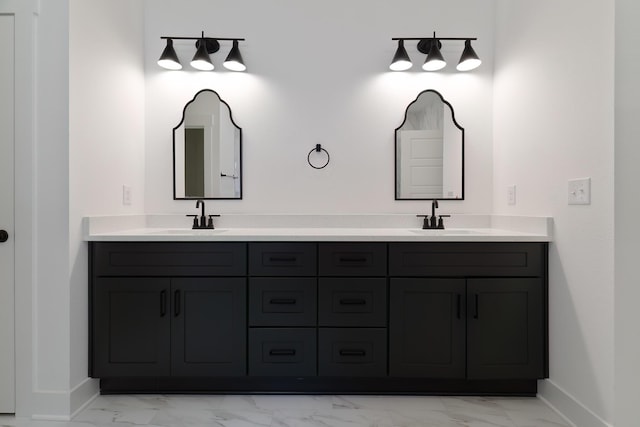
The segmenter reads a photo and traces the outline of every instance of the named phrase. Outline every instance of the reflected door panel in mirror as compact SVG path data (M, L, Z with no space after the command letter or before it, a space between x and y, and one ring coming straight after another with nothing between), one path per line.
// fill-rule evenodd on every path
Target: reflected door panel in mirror
M242 131L233 121L230 108L214 91L206 89L197 93L185 107L181 123L173 129L174 151L174 199L242 199L242 166L241 157Z
M416 99L407 108L403 124L395 130L395 138L396 200L412 199L425 200L464 200L464 129L456 122L452 106L435 90L427 90L420 93Z

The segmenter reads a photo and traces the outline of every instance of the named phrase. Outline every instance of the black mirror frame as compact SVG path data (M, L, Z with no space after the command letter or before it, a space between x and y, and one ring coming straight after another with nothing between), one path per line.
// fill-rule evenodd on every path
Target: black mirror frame
M237 125L233 118L232 111L228 103L222 99L218 93L211 89L202 89L196 93L192 99L184 105L181 121L173 129L173 154L172 158L173 180L173 200L241 200L243 197L243 166L242 162L243 154L242 128ZM239 162L239 170L240 188L239 197L183 197L177 198L176 193L176 132L180 126L184 123L185 119L186 110L189 105L195 101L198 96L204 92L210 92L216 95L221 102L226 105L229 111L229 117L232 123L239 131L239 153L240 157Z
M464 128L460 126L456 119L454 110L451 104L437 91L433 89L428 89L420 92L412 102L406 108L403 121L394 131L394 188L395 200L407 201L416 200L465 200L465 133ZM418 101L419 97L428 92L436 94L441 99L443 103L449 107L454 125L461 131L461 146L462 178L462 183L461 198L444 198L444 197L436 199L426 198L398 198L398 167L397 163L398 137L398 132L406 122L409 109L412 105Z

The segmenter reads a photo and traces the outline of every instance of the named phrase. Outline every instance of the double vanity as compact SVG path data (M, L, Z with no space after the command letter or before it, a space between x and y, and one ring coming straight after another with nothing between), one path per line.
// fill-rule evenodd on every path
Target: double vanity
M180 123L173 130L173 199L196 200L200 215L151 215L85 218L85 239L89 242L90 376L100 379L101 392L335 393L536 394L537 380L548 376L548 282L547 265L551 220L546 218L475 215L436 215L437 200L464 200L464 130L455 119L453 107L435 90L423 90L405 110L403 123L395 130L395 200L432 200L432 214L424 220L408 215L205 215L203 199L242 199L242 129L234 123L229 105L213 90L203 89L185 105Z
M537 380L548 376L547 258L551 219L545 218L454 215L446 230L421 230L420 220L410 215L334 216L295 216L225 215L218 219L215 230L191 230L180 216L96 217L85 219L85 239L89 241L90 289L90 376L100 378L101 392L342 393L451 393L535 395Z

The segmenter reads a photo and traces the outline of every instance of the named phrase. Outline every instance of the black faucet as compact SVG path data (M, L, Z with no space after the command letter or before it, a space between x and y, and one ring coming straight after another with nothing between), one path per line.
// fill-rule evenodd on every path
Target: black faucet
M432 212L430 222L430 228L433 229L437 228L436 213L436 209L439 208L438 201L433 199L432 204Z
M205 212L205 202L202 200L197 200L196 205L196 209L201 207L201 214L198 222L198 215L191 214L186 216L192 217L194 218L193 222L192 229L214 229L213 217L218 217L221 215L208 215L208 221Z
M451 215L436 215L436 210L439 206L437 200L432 200L432 210L430 219L428 215L417 215L417 217L424 217L422 229L444 229L443 217L448 217Z
M200 224L200 228L206 228L206 224L205 207L205 202L202 200L197 200L196 205L196 209L201 208Z

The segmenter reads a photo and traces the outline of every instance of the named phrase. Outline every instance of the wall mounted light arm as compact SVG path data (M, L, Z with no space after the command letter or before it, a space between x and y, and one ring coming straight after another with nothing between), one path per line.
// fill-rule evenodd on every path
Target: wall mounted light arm
M161 67L172 70L178 70L182 68L180 62L173 46L173 40L195 40L196 52L191 62L192 67L200 70L207 71L215 69L211 60L210 55L216 52L220 49L220 41L229 41L233 42L233 46L224 64L225 68L234 71L245 71L246 69L238 45L240 41L244 41L244 38L205 37L204 30L200 37L164 36L159 37L168 42L158 62Z
M394 56L390 69L396 71L403 71L411 68L410 60L404 48L404 42L409 40L418 41L417 46L418 51L427 55L424 63L422 67L425 71L436 71L443 68L446 64L441 52L442 41L465 41L465 48L456 67L458 71L468 71L477 68L482 62L471 46L471 41L477 40L477 38L467 37L462 38L458 37L437 37L435 31L432 37L400 37L392 38L393 41L398 41L398 48Z

